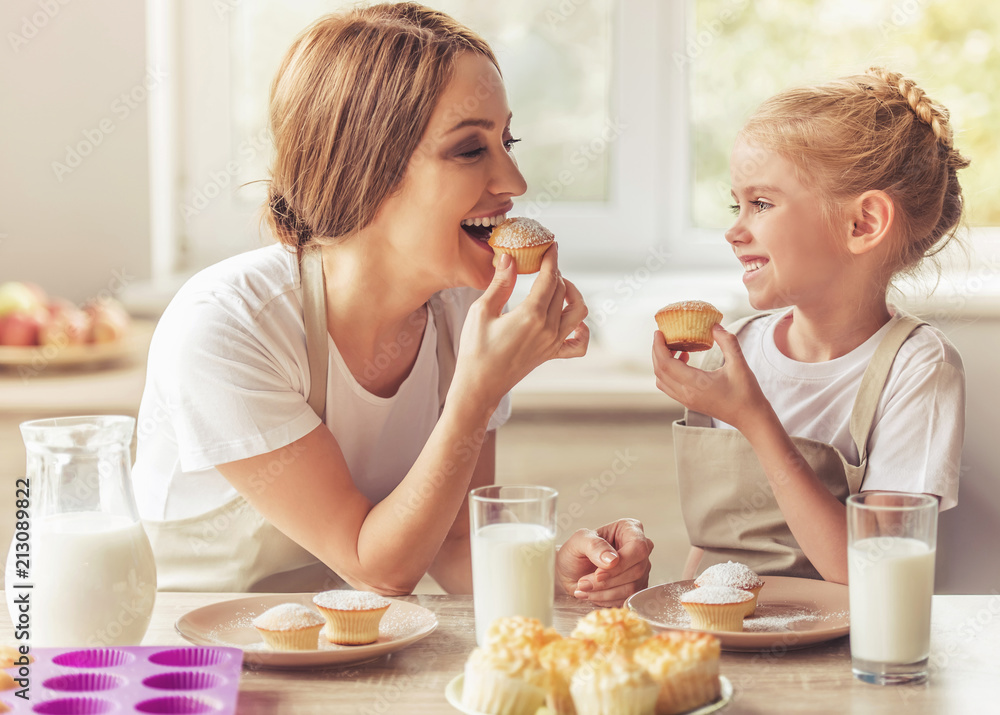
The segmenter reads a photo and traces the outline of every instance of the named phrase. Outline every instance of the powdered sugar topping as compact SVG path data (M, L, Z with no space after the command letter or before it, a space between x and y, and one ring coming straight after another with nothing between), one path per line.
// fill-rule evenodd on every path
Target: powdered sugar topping
M345 611L354 611L371 610L389 607L390 601L374 593L369 592L348 590L344 590L333 590L320 593L313 597L313 603L322 608Z
M744 603L753 598L753 594L747 591L725 586L705 586L688 591L680 599L682 603L692 603L716 605L723 604Z
M326 621L321 615L303 605L294 603L287 603L275 606L253 619L253 626L264 630L273 631L297 630L321 625Z
M705 570L695 581L695 586L699 587L710 586L727 586L738 589L747 590L761 586L762 582L755 572L744 564L737 562L730 561L714 565Z
M554 234L538 222L529 218L517 217L508 219L492 230L490 243L504 248L526 248L548 243L554 240Z

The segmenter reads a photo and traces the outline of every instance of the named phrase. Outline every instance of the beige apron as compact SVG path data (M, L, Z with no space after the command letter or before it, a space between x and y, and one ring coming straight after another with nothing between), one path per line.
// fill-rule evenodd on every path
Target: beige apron
M779 575L821 579L820 575L802 552L790 531L772 492L767 478L747 439L738 430L712 428L710 416L687 410L684 419L672 424L682 512L691 544L705 550L698 570L730 560L742 562L761 574ZM792 437L793 442L828 490L841 502L861 489L867 463L867 446L879 398L898 350L915 328L924 323L899 311L900 319L887 333L877 348L862 378L851 415L850 432L859 453L859 465L851 465L834 446L811 439ZM702 369L715 370L723 362L721 350L716 346L705 358ZM762 316L753 315L730 326L727 330L736 334L746 323Z
M164 521L142 521L156 557L158 589L163 591L270 592L320 591L338 588L349 588L343 580L314 556L265 520L240 494L224 505L195 517ZM324 422L329 359L324 277L320 250L310 249L302 252L300 262L306 340L311 382L308 404ZM437 356L439 368L439 398L442 409L455 369L454 348L440 293L429 300L429 312L437 331Z

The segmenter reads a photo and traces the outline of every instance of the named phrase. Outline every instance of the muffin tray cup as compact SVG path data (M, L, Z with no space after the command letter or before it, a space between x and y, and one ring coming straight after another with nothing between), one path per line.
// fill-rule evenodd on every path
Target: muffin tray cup
M243 652L238 648L225 647L173 646L151 647L132 647L78 648L35 648L30 651L36 660L28 666L28 700L14 696L21 686L0 693L0 701L18 713L48 713L54 715L100 715L104 713L160 713L169 715L200 714L222 715L235 713ZM22 677L17 667L5 669L16 679Z

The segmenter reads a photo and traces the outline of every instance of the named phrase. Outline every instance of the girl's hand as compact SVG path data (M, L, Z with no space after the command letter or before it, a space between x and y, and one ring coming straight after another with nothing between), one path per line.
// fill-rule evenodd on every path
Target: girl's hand
M588 310L581 294L574 284L560 275L557 265L558 247L554 243L545 253L540 271L527 298L507 313L502 312L511 295L517 278L515 261L508 256L501 256L492 282L485 292L471 307L462 332L455 379L462 389L477 391L494 406L515 385L541 363L554 358L580 357L586 353L589 341L589 330L583 322Z
M705 414L727 423L742 431L741 424L769 406L752 371L747 364L735 335L729 333L720 325L713 326L713 336L722 351L725 361L721 368L709 372L688 366L688 353L671 353L661 332L655 331L652 353L653 365L657 388L689 409Z
M653 542L645 536L641 522L634 519L622 519L595 530L579 529L559 549L556 556L556 582L566 593L600 606L609 607L621 606L625 599L648 586L648 579L651 566L649 556L653 548Z

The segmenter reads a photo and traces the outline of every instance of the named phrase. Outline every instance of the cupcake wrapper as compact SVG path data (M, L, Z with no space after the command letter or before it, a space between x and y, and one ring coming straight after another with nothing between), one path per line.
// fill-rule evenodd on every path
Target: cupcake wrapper
M620 688L609 691L597 691L592 684L588 683L586 687L577 687L572 690L574 703L576 707L577 715L649 715L654 709L659 690L657 685L645 685L628 688Z
M694 628L701 630L743 632L743 619L747 603L717 604L681 603L689 614Z
M718 699L721 693L717 658L713 660L694 664L690 668L669 673L661 683L656 705L656 715L676 715L713 702Z
M554 677L550 682L548 691L546 697L546 706L558 715L578 715L568 685L565 681L556 681Z
M257 629L266 645L273 650L286 651L317 650L318 646L318 638L322 625L318 625L294 630L280 631L272 631L261 629Z
M747 603L744 617L754 615L758 601L758 597L763 585L761 585L754 588L744 589L754 594L754 598Z
M317 607L327 622L322 631L323 636L332 643L343 645L360 645L372 643L378 640L379 634L379 624L388 606L379 609L347 611L339 611Z
M473 711L495 715L520 715L524 713L533 713L545 703L546 692L544 688L493 670L483 670L472 667L466 667L463 687L462 704Z
M552 242L524 248L509 248L492 246L495 254L493 262L494 267L498 265L499 256L503 254L511 255L515 259L518 274L526 274L535 273L540 270L542 259Z
M666 311L655 316L658 327L665 337L668 348L672 350L694 351L707 350L715 343L712 334L712 326L722 318L721 314L696 311Z

